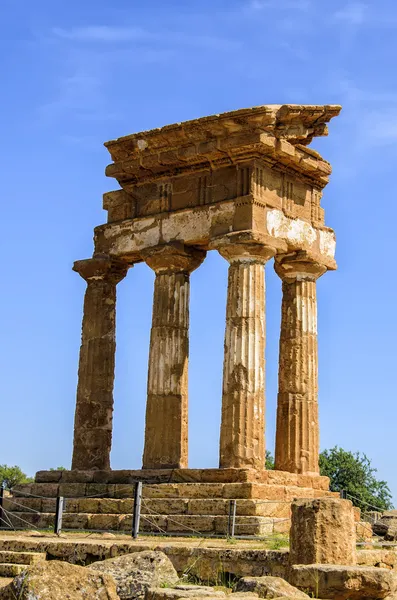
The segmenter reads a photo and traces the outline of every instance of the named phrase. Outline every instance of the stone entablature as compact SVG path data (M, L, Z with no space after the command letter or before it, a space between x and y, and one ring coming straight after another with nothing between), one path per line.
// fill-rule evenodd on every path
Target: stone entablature
M328 270L336 269L334 231L325 225L321 197L332 168L318 153L306 147L316 135L327 135L327 123L341 111L339 106L272 105L240 110L124 137L105 144L114 160L105 173L117 180L122 189L104 194L103 205L108 212L108 223L95 228L95 248L93 258L77 262L74 267L87 281L76 410L73 470L108 470L112 435L116 284L136 262L144 261L156 273L149 358L145 441L143 469L186 469L188 465L188 386L190 273L201 265L207 251L216 250L229 264L225 337L219 465L223 469L248 469L263 473L265 462L265 265L272 257L283 287L276 453L276 470L318 478L318 448L317 317L316 280Z
M214 238L235 231L253 231L269 237L269 243L282 252L301 250L320 255L329 270L334 268L335 239L333 231L324 225L324 210L320 205L322 192L331 172L331 166L315 151L306 147L313 137L327 134L327 122L339 113L340 106L325 106L271 105L231 112L123 137L105 144L114 162L107 167L106 174L117 179L122 189L104 194L103 206L108 212L108 224L95 228L95 251L135 262L143 259L141 253L147 248L176 241L206 249Z

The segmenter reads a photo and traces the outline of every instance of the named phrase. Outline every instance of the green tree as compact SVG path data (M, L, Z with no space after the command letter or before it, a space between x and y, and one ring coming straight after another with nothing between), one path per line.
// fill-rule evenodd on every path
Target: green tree
M370 459L364 454L358 452L354 453L346 451L336 445L334 448L321 452L319 461L321 474L330 478L330 490L339 492L345 491L348 497L353 503L364 511L378 510L382 511L392 508L392 496L387 482L376 478L377 469L372 467Z
M9 489L18 484L33 482L33 479L28 477L18 466L0 465L0 485L2 485Z
M266 470L273 470L274 468L274 459L270 451L268 450L266 450L265 459L265 466Z
M56 468L51 468L48 470L53 471L59 471L68 470L65 467L61 466L60 466Z

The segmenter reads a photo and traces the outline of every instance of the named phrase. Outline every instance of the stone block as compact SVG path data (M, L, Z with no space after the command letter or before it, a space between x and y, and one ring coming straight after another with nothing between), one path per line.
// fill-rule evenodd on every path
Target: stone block
M299 588L310 592L320 598L331 598L337 600L383 599L395 592L397 588L397 579L395 574L389 570L385 569L361 566L347 566L333 565L314 564L310 565L296 565L291 568L290 582Z
M166 531L170 532L186 533L194 535L195 534L199 534L215 531L215 517L211 516L193 515L172 515L167 517L168 526Z
M45 501L40 498L18 497L15 498L11 497L8 498L6 496L3 501L3 505L6 510L10 511L23 512L27 512L30 510L37 511L43 511L42 504Z
M74 529L78 530L83 529L83 530L88 528L88 521L89 515L81 513L63 513L62 528L64 530L70 529Z
M287 473L282 471L272 470L268 470L267 473L267 483L274 485L279 485L284 486L288 485L295 486L300 485L298 479L302 476L292 473Z
M166 516L160 515L146 515L142 514L141 516L140 527L141 531L151 532L158 533L165 533L168 529L168 520ZM123 516L121 522L123 529L128 520Z
M114 484L96 483L87 483L86 486L86 496L94 497L94 496L99 498L102 497L115 497L115 490L116 486Z
M311 488L296 487L290 486L285 486L285 501L291 501L297 498L309 499L320 496L324 493L320 490L314 490Z
M155 484L151 485L143 485L142 498L177 498L180 496L179 487L180 484Z
M393 550L386 550L388 549L381 550L363 550L357 551L357 564L364 566L372 566L381 568L396 569L397 567L397 553Z
M123 512L126 513L132 513L134 504L133 500L109 499L98 499L98 511L89 511L93 513L98 512L104 514L119 514Z
M60 481L63 483L89 483L94 481L94 476L97 471L88 471L74 470L72 471L66 470L61 472L61 477Z
M111 487L114 487L114 497L119 498L134 498L135 489L135 485L133 484L115 484L115 485ZM148 486L144 485L143 488L147 487ZM108 494L111 495L113 494Z
M182 498L221 498L223 494L224 489L229 484L217 483L188 483L186 484L178 484L178 496Z
M13 486L13 494L14 496L23 497L27 494L30 495L32 494L32 489L34 484L18 484Z
M284 486L273 485L263 484L252 484L251 490L247 496L249 498L256 499L286 501L286 490L289 489Z
M68 513L72 513L85 512L80 510L79 499L69 499L71 498L67 499L66 498L64 511Z
M104 478L104 482L109 483L120 484L124 484L131 485L140 480L145 482L145 472L141 470L116 470L106 472L106 481L105 478L105 472L102 472ZM100 478L94 480L100 482Z
M86 483L59 483L59 495L68 498L75 498L84 497L86 494Z
M64 598L71 600L86 600L97 599L118 600L114 579L102 573L95 572L80 566L73 565L66 562L52 560L41 562L24 570L19 577L15 579L6 587L0 590L0 599L7 600L18 598L20 600L45 599L50 600Z
M102 499L92 498L79 498L78 501L78 512L84 513L95 514L99 512L100 512L100 508L99 508L101 500Z
M88 523L87 528L91 530L109 530L118 531L121 518L119 515L109 514L93 514L88 516Z
M268 519L260 517L253 517L237 516L235 523L235 535L251 535L255 536L270 535L273 533L273 519ZM215 532L221 534L228 534L228 516L217 516L215 519Z
M89 566L92 570L107 574L113 577L116 582L117 588L117 592L121 600L143 600L150 588L162 586L171 586L176 584L178 580L178 575L169 559L163 552L149 551L136 552L98 562Z
M291 564L312 564L316 563L354 565L356 560L356 541L355 524L352 503L346 500L328 498L311 500L301 499L292 503L292 507L290 542L290 556Z
M254 493L258 488L257 484L249 483L232 483L230 484L224 484L222 492L222 497L226 499L249 499L254 497Z
M35 483L58 483L60 480L62 475L62 471L54 470L56 471L38 471L35 476Z
M132 515L125 514L121 515L120 514L119 526L119 530L122 531L127 531L131 532L132 530ZM140 528L143 532L145 529L144 530L145 521L141 514L141 517Z
M265 501L257 501L255 504L255 514L258 516L269 517L282 518L286 518L290 519L291 513L291 507L289 502ZM248 512L243 514L249 514Z
M299 600L308 600L310 597L300 590L296 588L280 577L266 576L261 577L244 577L239 580L235 589L237 592L256 593L261 598L287 598Z
M47 499L42 499L42 509L41 507L42 512L51 513L55 513L56 509L56 499L54 498L45 498Z
M187 512L190 514L201 515L223 515L227 514L229 503L227 500L221 499L189 499L188 502Z
M185 599L194 600L203 598L212 599L221 599L226 600L227 597L225 592L206 586L196 585L178 585L171 588L149 588L145 596L145 600L180 600ZM247 600L251 600L248 597Z
M328 477L322 476L315 476L313 477L312 478L312 487L315 489L320 489L324 490L329 491L329 489L330 481Z
M134 505L134 501L133 500L129 498L130 499L119 499L118 501L119 513L122 514L127 514L127 515L132 513Z
M38 484L40 483L34 484L28 484L29 487L26 488L26 490L23 490L24 484L18 487L22 492L25 491L30 496L45 498L57 497L59 490L59 485L56 483L46 483ZM15 490L15 488L12 489Z
M161 514L165 515L178 514L185 514L187 511L188 503L188 499L143 499L142 504L142 512L150 514Z

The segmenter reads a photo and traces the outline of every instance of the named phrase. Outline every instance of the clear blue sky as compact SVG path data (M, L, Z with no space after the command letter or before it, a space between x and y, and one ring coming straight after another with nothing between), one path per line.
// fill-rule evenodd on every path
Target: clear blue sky
M342 103L342 115L330 124L330 137L316 140L313 144L335 168L323 200L327 224L336 229L338 272L326 274L318 283L321 447L338 446L367 453L383 478L389 481L397 502L396 437L397 406L396 397L397 356L396 281L394 262L397 213L395 178L397 163L397 10L393 0L360 2L311 0L145 0L67 0L1 0L1 91L1 239L2 272L0 365L1 427L0 463L18 464L29 473L70 463L84 281L71 271L72 261L92 255L92 229L107 218L101 207L102 193L118 186L103 175L110 158L101 143L122 135L214 113L268 103ZM190 390L190 467L217 466L227 263L215 253L210 253L202 267L192 275ZM153 276L148 266L138 265L119 286L113 468L138 468L141 462ZM273 451L277 386L277 362L280 315L280 283L269 263L267 270L267 445Z

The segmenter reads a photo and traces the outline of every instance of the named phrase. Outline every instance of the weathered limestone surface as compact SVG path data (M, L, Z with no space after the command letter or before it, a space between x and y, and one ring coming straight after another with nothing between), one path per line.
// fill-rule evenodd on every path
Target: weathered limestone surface
M265 453L264 442L265 366L265 280L264 265L275 253L275 249L262 243L259 236L255 237L242 234L225 237L216 241L214 245L230 264L229 268L224 353L221 431L220 438L220 467L251 468L259 470L264 468Z
M220 590L216 590L212 587L208 586L194 585L186 585L182 584L176 586L171 589L159 588L153 588L148 590L146 594L146 600L172 600L187 599L194 600L197 598L204 598L209 599L213 598L217 600L220 599L226 600L226 593Z
M42 562L25 570L8 585L0 590L0 600L7 600L54 600L63 600L67 598L71 600L118 600L115 583L112 577L108 575L94 572L89 569L59 561Z
M302 499L292 502L292 513L290 537L290 560L292 565L298 565L319 563L324 564L351 565L356 564L356 538L355 523L353 507L351 501L334 498L323 498L311 500Z
M112 576L116 582L118 595L123 600L137 600L145 597L145 592L151 587L169 586L177 584L178 579L178 575L171 562L163 552L155 551L143 551L109 559L94 563L90 567L91 570Z
M188 464L188 363L189 341L189 305L190 273L199 266L205 257L205 252L191 248L186 248L181 243L157 247L146 254L146 262L156 273L154 289L153 311L149 358L148 391L146 414L145 441L143 469L186 468Z
M273 599L282 597L293 598L297 600L306 600L310 597L307 594L296 588L280 577L266 576L261 577L245 577L240 579L236 587L236 591L243 592L257 593L260 598L271 598Z
M87 282L87 289L85 294L79 367L75 418L72 469L109 469L112 434L113 392L115 357L115 322L116 284L126 276L128 265L119 261L101 257L97 257L87 260L77 261L73 267Z
M279 359L279 384L277 414L275 465L278 470L298 473L319 474L318 371L317 344L317 317L316 280L327 270L324 265L311 260L303 251L292 255L278 256L275 262L275 270L282 279L282 312Z
M316 564L296 565L292 567L290 578L293 584L300 588L311 592L316 597L338 600L345 600L382 599L393 595L397 588L397 576L389 570L372 567Z
M198 546L197 543L174 544L169 540L161 542L156 538L152 542L96 539L86 538L78 540L44 537L39 537L0 539L0 550L46 552L49 561L58 560L81 565L89 565L93 562L137 552L153 550L165 552L178 573L183 574L188 568L190 574L202 580L215 583L219 581L219 570L221 564L224 571L238 577L272 575L284 578L289 568L288 552L284 550L272 551L268 550L247 548L243 549L232 546L225 548Z
M380 536L384 536L386 541L393 541L397 540L397 510L388 510L390 511L385 511L380 519L374 523L373 528L375 534Z
M391 549L385 548L386 549L366 550L361 550L357 551L357 565L378 567L379 568L385 568L393 570L397 570L397 553L395 549Z
M185 483L252 483L309 488L328 491L329 487L329 478L322 476L311 476L273 470L257 471L253 469L221 469L183 469L129 470L63 471L40 471L36 473L35 482L39 484L46 483L50 484L57 483L84 483L107 484L132 484L138 481L152 484ZM28 493L30 488L25 488Z

